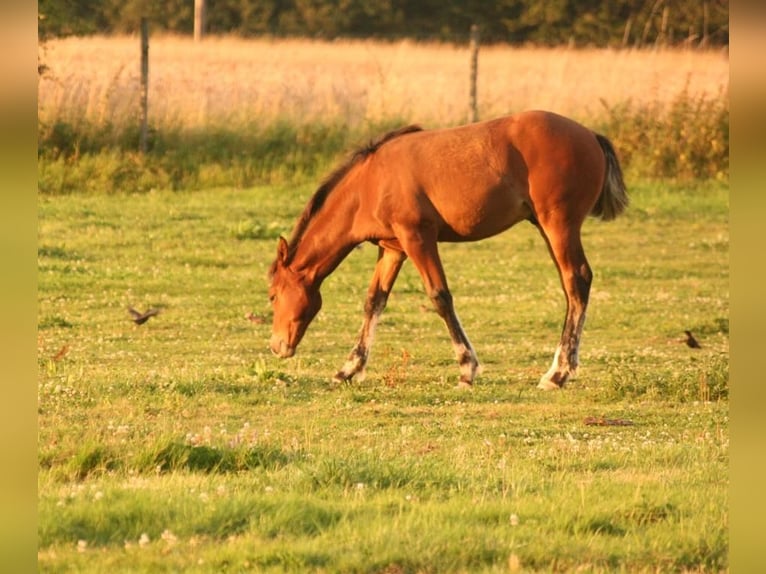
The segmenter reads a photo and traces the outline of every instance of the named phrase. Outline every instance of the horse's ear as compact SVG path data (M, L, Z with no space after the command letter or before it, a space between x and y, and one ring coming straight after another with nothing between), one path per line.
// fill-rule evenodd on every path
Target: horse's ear
M287 261L288 251L288 245L286 239L281 235L278 240L277 253L277 259L282 265Z

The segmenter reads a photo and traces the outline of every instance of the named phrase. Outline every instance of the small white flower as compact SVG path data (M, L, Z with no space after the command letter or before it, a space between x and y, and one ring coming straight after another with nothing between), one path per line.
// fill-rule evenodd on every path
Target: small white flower
M166 529L162 532L161 536L162 540L166 542L171 545L175 543L177 541L177 537L168 529Z
M148 545L150 543L150 539L148 535L146 533L142 533L139 539L138 543L140 547L144 547Z
M77 551L82 553L86 551L87 547L87 541L85 540L80 539L77 543Z
M517 526L519 523L519 518L517 514L514 513L510 515L510 524L513 526Z

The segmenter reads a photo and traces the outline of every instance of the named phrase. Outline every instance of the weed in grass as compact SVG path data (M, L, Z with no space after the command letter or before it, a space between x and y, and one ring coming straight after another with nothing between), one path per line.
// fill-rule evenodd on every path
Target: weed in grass
M250 470L260 467L269 469L282 466L288 462L289 458L278 448L261 445L242 447L211 446L203 444L194 444L170 442L159 450L149 463L159 473L187 470L192 472L223 473Z
M72 328L74 325L66 319L59 316L54 315L45 317L38 323L38 329L42 330L56 328Z
M637 106L628 101L607 107L607 119L601 123L600 128L604 133L609 133L627 166L628 176L680 179L727 179L729 170L729 108L728 91L715 95L692 95L685 89L667 106L654 102L641 106Z
M262 357L249 367L248 372L253 378L253 382L257 384L264 384L285 385L295 382L294 378L283 372L276 370L269 366Z
M256 221L239 221L236 226L231 228L230 232L233 237L239 240L253 240L276 239L280 236L282 229L280 222L271 222L266 224Z
M81 446L70 461L69 465L73 475L76 480L83 480L90 476L101 474L115 470L120 466L119 458L112 453L110 449L98 444Z
M407 368L411 358L410 353L405 349L401 349L401 359L391 365L383 376L384 384L388 387L394 388L401 384L406 383L407 375Z

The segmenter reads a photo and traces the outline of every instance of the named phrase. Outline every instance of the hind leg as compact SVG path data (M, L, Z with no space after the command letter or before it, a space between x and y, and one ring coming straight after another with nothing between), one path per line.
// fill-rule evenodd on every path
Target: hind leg
M564 222L547 221L547 225L541 223L540 230L547 243L552 257L558 269L563 289L566 295L567 309L560 341L555 352L552 364L548 371L541 377L538 388L548 390L561 388L576 371L579 363L578 355L580 340L585 319L592 277L592 272L585 256L580 237L579 226L572 227Z
M400 249L380 245L378 258L372 280L368 290L364 311L364 318L358 341L350 353L344 365L336 374L332 380L338 382L348 381L357 375L362 379L372 343L375 331L379 318L385 308L389 295L406 256Z

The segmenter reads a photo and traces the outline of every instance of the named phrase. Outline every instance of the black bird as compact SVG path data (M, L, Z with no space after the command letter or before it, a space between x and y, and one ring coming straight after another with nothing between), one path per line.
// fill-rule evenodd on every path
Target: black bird
M701 349L701 346L698 341L697 341L689 330L685 330L686 338L686 344L691 348Z
M132 321L137 325L141 325L147 321L151 317L159 314L161 310L154 308L150 309L143 313L142 313L131 307L128 307L128 311L132 317Z

